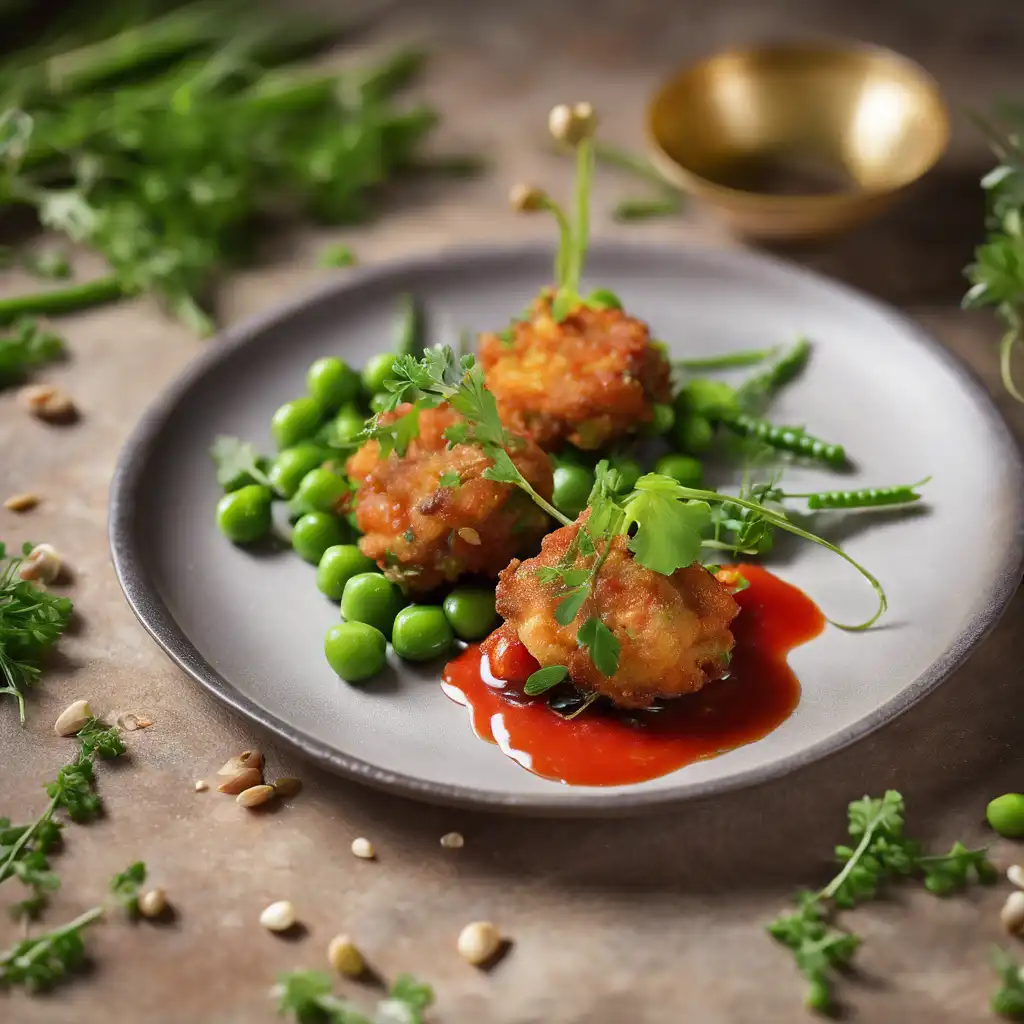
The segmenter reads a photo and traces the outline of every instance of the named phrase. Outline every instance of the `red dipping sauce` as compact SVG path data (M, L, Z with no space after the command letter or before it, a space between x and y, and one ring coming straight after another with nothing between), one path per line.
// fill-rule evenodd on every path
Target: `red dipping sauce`
M506 754L539 776L573 785L608 786L642 782L755 741L777 728L792 712L800 699L800 684L786 662L789 651L819 635L826 620L815 604L801 591L758 566L744 565L741 570L751 585L735 597L742 610L731 626L736 642L727 679L710 683L701 692L669 702L657 712L588 709L569 721L548 708L545 698L524 697L520 687L539 665L513 634L502 627L485 642L488 654L485 659L480 645L472 645L446 667L441 683L446 694L469 709L474 730L482 739L497 743Z

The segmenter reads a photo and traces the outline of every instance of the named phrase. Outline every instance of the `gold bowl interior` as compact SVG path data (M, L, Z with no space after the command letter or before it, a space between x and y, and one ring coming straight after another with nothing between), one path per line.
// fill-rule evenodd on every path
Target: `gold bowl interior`
M839 227L867 212L881 197L896 192L924 174L939 159L948 138L948 118L936 85L918 65L890 51L868 47L787 44L718 54L683 71L662 88L651 103L648 125L657 163L669 179L723 207L740 227L766 222L769 233L787 234L787 211L793 230Z

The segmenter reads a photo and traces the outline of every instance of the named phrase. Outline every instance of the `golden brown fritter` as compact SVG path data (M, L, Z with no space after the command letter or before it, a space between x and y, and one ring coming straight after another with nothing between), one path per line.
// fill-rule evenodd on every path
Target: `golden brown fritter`
M626 537L615 537L612 549L599 573L596 594L589 599L574 622L561 627L553 616L560 584L543 584L537 576L537 567L558 565L588 512L578 522L545 536L539 556L522 562L514 561L500 575L497 590L497 609L541 666L565 665L577 687L605 695L621 707L644 708L660 698L671 698L698 691L707 683L724 675L734 641L729 625L740 610L731 593L697 562L667 577L639 565L628 550ZM588 651L577 644L576 634L582 623L599 609L601 620L621 643L618 671L611 677L603 676L593 664Z
M550 316L550 292L537 299L529 320L512 323L510 342L494 334L481 335L479 357L489 390L495 395L502 422L514 433L530 438L546 450L556 450L567 441L583 449L597 449L636 430L652 418L652 404L671 400L670 366L662 350L652 343L647 325L616 309L597 310L582 306L559 324Z
M511 485L487 480L481 475L492 463L477 445L458 444L449 450L443 431L462 418L445 405L419 413L419 436L411 441L404 456L392 452L382 460L378 443L372 440L353 454L347 462L347 472L357 489L354 499L357 523L364 535L359 542L360 549L379 564L385 574L411 592L423 593L468 572L496 576L515 555L531 549L551 523L527 494ZM552 492L552 469L547 455L531 442L525 441L508 451L515 465L540 495L550 500ZM458 474L458 485L441 486L442 474ZM393 420L410 408L406 405L388 417Z

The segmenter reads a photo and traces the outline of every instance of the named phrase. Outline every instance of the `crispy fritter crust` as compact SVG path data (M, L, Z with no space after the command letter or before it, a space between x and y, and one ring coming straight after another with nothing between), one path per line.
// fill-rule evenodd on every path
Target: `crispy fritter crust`
M567 665L572 681L580 688L604 694L620 707L646 708L658 699L675 697L699 691L707 683L724 675L734 642L729 626L740 609L730 592L697 562L666 577L639 565L628 550L626 537L618 536L599 574L596 595L589 599L574 622L561 627L554 618L560 584L542 584L536 573L538 567L558 565L588 512L579 521L545 536L539 556L523 561L514 561L498 576L497 609L541 666ZM601 619L621 644L619 667L614 676L605 677L595 668L586 649L578 647L575 636L582 623L599 609Z
M652 404L671 400L670 366L662 351L652 344L647 325L615 309L597 310L581 307L559 324L550 316L550 293L536 300L530 319L512 324L512 340L507 342L494 333L481 335L479 355L488 388L496 398L502 422L514 433L530 438L546 450L556 450L567 441L583 449L596 449L631 433L652 418Z
M492 463L476 445L459 444L449 449L443 431L462 418L445 405L419 412L419 433L401 458L394 451L382 460L377 441L368 442L347 460L347 473L357 489L354 499L357 523L364 535L359 542L360 549L380 566L384 573L412 593L425 593L468 572L494 577L515 555L535 549L536 542L551 522L526 494L513 486L484 479L482 474ZM508 452L525 479L547 500L552 496L552 469L547 455L530 440ZM440 487L442 473L458 473L459 486ZM405 405L389 417L393 420L410 408Z

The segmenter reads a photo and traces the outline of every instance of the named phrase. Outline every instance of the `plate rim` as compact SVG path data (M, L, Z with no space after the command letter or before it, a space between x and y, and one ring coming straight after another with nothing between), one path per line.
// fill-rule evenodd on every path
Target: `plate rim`
M992 582L982 607L950 644L944 654L909 683L902 692L845 729L810 746L769 763L723 778L642 793L607 793L605 799L575 797L571 787L555 794L494 794L461 785L433 782L379 767L337 749L284 722L245 695L209 664L178 626L146 570L133 527L141 478L149 453L180 400L207 373L267 330L312 306L394 276L416 272L440 263L551 258L553 247L537 241L514 245L458 245L396 258L348 271L343 279L329 281L245 319L211 338L154 400L131 431L118 456L109 491L108 538L115 575L134 615L172 662L221 703L320 766L361 783L402 796L450 806L542 816L605 817L644 813L664 806L728 793L773 781L834 754L890 723L946 681L996 627L1019 587L1024 569L1024 457L1010 428L984 384L973 371L910 316L865 292L791 261L749 249L693 244L648 244L605 239L592 244L594 254L716 260L765 268L830 289L868 306L919 341L956 376L978 405L1016 477L1016 532L1001 573Z

